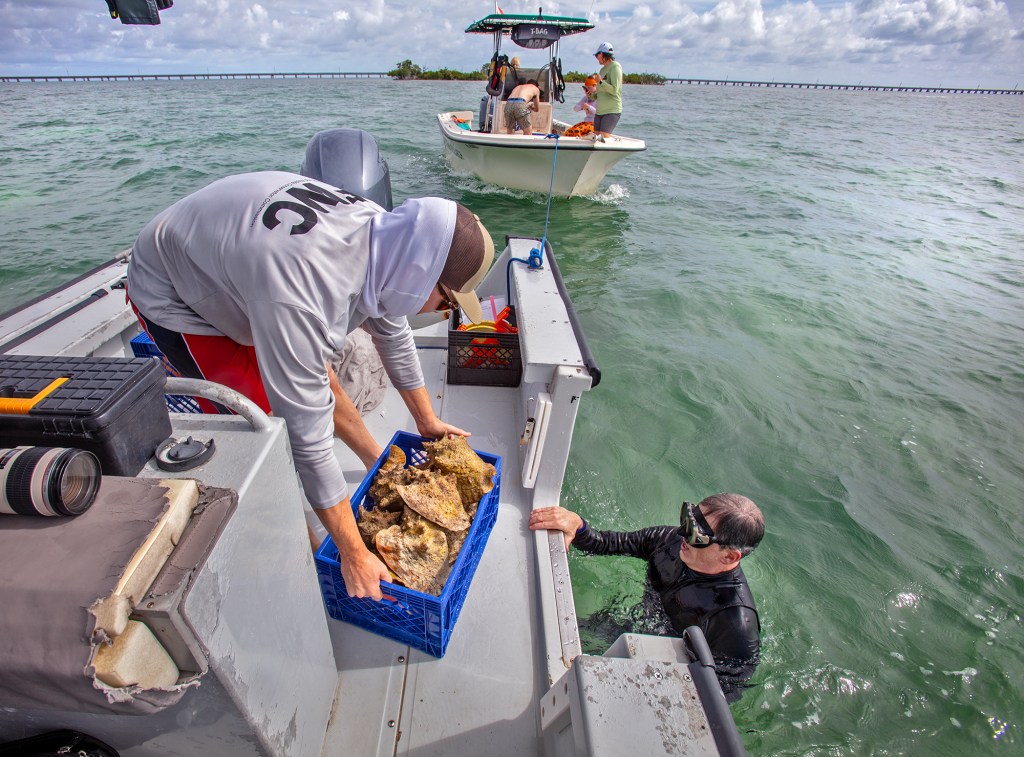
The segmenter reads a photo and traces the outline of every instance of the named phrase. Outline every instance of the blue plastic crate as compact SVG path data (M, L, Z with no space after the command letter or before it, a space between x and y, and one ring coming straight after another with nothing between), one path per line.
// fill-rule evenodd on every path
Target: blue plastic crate
M407 644L439 658L444 655L476 569L491 531L497 519L500 484L501 457L476 450L481 459L495 467L494 486L480 501L468 534L439 598L388 582L382 582L383 594L394 597L396 601L349 597L342 576L338 550L328 535L314 557L326 609L332 618L349 622L368 630ZM400 431L395 434L389 445L398 446L407 455L407 465L424 463L428 459L422 443L430 439ZM364 478L350 500L358 518L358 509L380 467L389 455L386 451Z
M142 332L131 339L130 343L133 353L137 357L158 357L161 361L168 376L176 376L177 374L146 332ZM199 413L203 412L196 400L192 396L174 395L165 395L165 400L169 411L177 413Z

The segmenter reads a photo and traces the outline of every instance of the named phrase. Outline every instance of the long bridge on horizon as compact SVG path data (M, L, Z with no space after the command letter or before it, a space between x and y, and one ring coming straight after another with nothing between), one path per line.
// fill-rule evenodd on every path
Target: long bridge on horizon
M0 75L0 83L65 82L113 81L185 80L271 79L376 79L391 78L387 72L261 72L239 73L207 73L184 74L116 74L82 75L67 74L61 75L26 75L14 76Z
M681 84L719 86L757 87L776 88L834 90L892 92L936 93L955 94L981 94L1024 95L1024 90L1017 88L1009 89L1005 88L967 87L929 87L923 86L855 84L811 83L768 81L750 81L726 79L688 78L666 78L664 84Z
M0 76L0 83L75 82L118 81L193 80L274 79L380 79L391 78L387 72L260 72L161 74L112 74L78 75L71 74ZM665 77L664 83L693 85L825 90L959 94L1024 95L1024 91L1016 86L1012 89L985 87L936 87L895 85L849 84L738 80L725 79Z

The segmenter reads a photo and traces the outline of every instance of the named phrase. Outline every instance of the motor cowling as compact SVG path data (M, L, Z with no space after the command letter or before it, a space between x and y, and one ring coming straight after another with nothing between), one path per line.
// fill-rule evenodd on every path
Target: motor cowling
M381 155L375 138L363 129L345 127L326 130L315 134L308 144L300 173L309 177L348 191L372 201L389 211L394 209L388 164Z

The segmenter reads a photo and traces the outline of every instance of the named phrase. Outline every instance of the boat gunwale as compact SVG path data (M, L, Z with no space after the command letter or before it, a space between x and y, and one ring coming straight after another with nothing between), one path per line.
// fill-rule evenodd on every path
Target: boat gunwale
M647 149L645 141L620 135L617 139L639 143L639 146L616 145L609 142L600 142L572 137L559 136L556 140L545 139L528 143L519 143L503 144L504 140L527 135L513 135L476 132L458 129L461 132L466 132L467 136L459 134L442 119L448 114L442 113L437 116L443 136L454 142L507 149L554 150L557 142L559 150L585 151L594 153L615 152L641 152ZM579 140L574 142L565 142L561 140Z
M4 321L15 315L44 301L59 293L67 290L107 268L127 261L131 252L130 248L117 253L114 257L87 270L75 277L23 303L16 305L4 312L0 313L0 321Z

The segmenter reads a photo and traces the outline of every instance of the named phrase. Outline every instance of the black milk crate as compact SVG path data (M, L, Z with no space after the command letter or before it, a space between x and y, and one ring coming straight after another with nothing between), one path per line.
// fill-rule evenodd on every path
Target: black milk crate
M522 366L521 351L518 333L504 333L458 330L460 311L453 311L449 325L448 338L447 383L454 385L469 385L518 387L522 377ZM515 311L512 307L509 321L515 324Z
M161 442L171 435L171 426L163 392L165 377L161 363L150 358L59 357L48 356L4 355L0 357L0 446L32 446L69 447L90 451L98 457L104 475L136 476Z
M378 601L367 598L355 598L348 595L342 575L338 550L329 535L316 552L315 562L326 610L330 616L414 647L439 658L444 655L490 533L497 519L502 457L475 450L482 460L496 467L493 489L482 497L465 541L439 597L388 582L382 582L382 593L394 599ZM407 455L407 466L428 461L422 442L431 440L399 430L394 436L381 457L363 479L350 501L357 518L359 505L363 502L380 467L387 459L391 444L397 446ZM372 510L372 500L366 503Z

